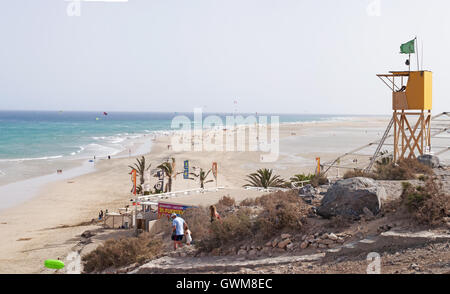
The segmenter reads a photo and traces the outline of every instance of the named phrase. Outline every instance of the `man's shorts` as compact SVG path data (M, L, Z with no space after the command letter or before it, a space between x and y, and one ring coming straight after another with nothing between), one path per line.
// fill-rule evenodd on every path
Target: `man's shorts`
M172 235L172 240L177 241L182 241L184 235Z

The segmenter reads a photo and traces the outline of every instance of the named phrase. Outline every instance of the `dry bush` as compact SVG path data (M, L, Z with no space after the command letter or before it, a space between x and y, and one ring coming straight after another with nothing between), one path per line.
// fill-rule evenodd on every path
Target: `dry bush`
M228 196L225 196L221 198L215 206L216 206L217 211L221 217L222 217L232 212L233 211L236 204L235 199Z
M255 199L249 198L247 198L243 200L238 204L241 206L248 207L255 206L256 204L256 203Z
M254 201L263 208L256 219L255 228L257 235L263 239L269 238L284 230L289 231L300 231L306 222L306 219L310 211L310 207L299 197L295 191L290 191L286 192L277 192L259 197Z
M369 173L359 169L354 169L356 170L350 170L345 173L343 177L345 179L359 177L363 177L374 178L374 175L371 173Z
M418 223L433 226L441 224L445 217L450 216L450 194L449 194L442 190L442 184L437 182L436 178L430 178L426 181L424 186L414 186L409 183L403 183L403 191L401 197L402 202L408 209Z
M325 174L324 173L320 173L320 174L315 175L311 178L310 183L312 186L317 188L318 187L322 185L325 185L329 183L329 181Z
M244 240L248 240L252 235L252 223L250 217L250 211L247 209L241 209L235 213L223 218L219 221L211 222L209 228L209 234L198 243L199 250L208 251L212 251L213 249L223 247L232 244L238 243Z
M298 204L280 200L280 201L269 202L264 208L264 209L257 217L255 226L258 233L263 239L271 238L282 230L299 231L301 230L307 215L307 211L302 211L303 207L296 205Z
M158 255L162 252L162 241L159 239L151 239L149 234L143 234L138 237L128 238L122 238L117 240L113 239L108 240L93 251L86 255L82 258L84 265L84 271L88 273L96 271L101 271L110 267L120 267L135 263L142 263Z
M217 206L221 206L230 207L234 206L236 204L235 199L228 196L225 196L221 198L217 204Z
M196 208L190 208L186 210L182 217L186 222L191 232L192 238L194 241L203 239L208 233L209 229L210 220L209 213L209 209L202 207Z
M378 180L404 180L415 179L417 174L433 175L432 169L428 166L424 165L415 159L404 159L398 161L397 164L392 163L384 164L377 164L375 168L374 174L374 178Z
M279 234L283 231L297 231L301 230L306 222L306 218L309 212L310 208L293 190L288 192L279 192L268 194L253 200L247 199L240 203L242 208L234 213L227 215L220 220L211 223L209 234L200 242L199 246L200 250L206 251L210 251L216 248L225 247L230 245L234 245L251 240L264 240ZM258 206L259 210L252 210L245 206Z

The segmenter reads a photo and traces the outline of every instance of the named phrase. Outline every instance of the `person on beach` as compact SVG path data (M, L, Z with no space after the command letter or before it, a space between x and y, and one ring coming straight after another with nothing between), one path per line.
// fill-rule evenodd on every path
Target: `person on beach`
M174 242L174 250L176 250L178 245L179 245L180 249L182 247L182 243L181 242L183 238L184 234L184 228L188 226L187 225L184 219L178 216L174 213L171 214L172 222L172 239Z
M99 220L102 220L104 214L102 209L99 214Z
M216 207L213 205L211 205L210 208L210 213L211 223L216 220L220 220L220 216L218 212L217 211Z

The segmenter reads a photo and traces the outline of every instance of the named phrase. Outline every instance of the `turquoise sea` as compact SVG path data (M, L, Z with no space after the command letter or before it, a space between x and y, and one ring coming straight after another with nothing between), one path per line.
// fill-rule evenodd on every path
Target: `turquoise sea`
M14 182L54 173L58 169L71 169L89 161L95 157L99 159L109 156L134 156L149 152L151 148L151 138L156 135L170 132L172 119L177 116L184 115L194 121L194 113L165 113L85 112L61 111L0 111L0 186ZM344 116L330 115L284 114L237 114L245 118L251 115L259 117L266 116L270 124L270 116L278 115L280 123L321 121L333 119ZM225 125L226 116L233 116L233 113L202 113L203 120L208 115L219 115Z
M101 112L68 112L20 111L0 111L0 161L17 161L55 159L64 157L89 158L99 156L113 155L125 150L125 143L130 140L142 137L147 134L151 134L163 131L171 131L171 120L178 115L185 115L193 119L193 113L133 113L109 112L105 114ZM280 115L280 122L319 121L326 120L336 117L332 115L306 115ZM225 123L225 116L233 114L213 114L222 117ZM251 114L240 114L244 117ZM206 113L204 117L212 113Z
M0 111L0 210L15 205L34 196L43 185L49 182L71 178L94 171L96 161L103 160L109 156L113 158L124 156L135 156L151 152L151 146L152 138L159 135L167 135L176 130L171 128L172 119L177 116L184 115L191 119L194 128L194 113L151 113L97 112L49 111ZM259 117L266 116L269 124L272 115L278 116L280 123L324 121L346 119L346 116L339 115L273 114L237 114L245 118L251 115ZM213 115L219 116L225 125L227 116L233 116L233 113L202 113L203 120L206 116ZM60 168L64 173L56 173Z

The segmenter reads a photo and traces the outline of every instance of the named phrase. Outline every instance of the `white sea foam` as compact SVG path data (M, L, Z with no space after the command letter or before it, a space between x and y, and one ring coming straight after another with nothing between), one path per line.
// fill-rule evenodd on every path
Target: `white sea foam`
M25 158L7 159L0 159L0 162L19 162L26 161L39 160L43 160L56 159L61 158L64 156L62 155L58 155L56 156L49 156L34 158Z

